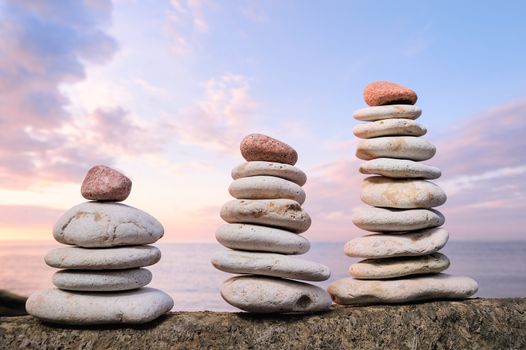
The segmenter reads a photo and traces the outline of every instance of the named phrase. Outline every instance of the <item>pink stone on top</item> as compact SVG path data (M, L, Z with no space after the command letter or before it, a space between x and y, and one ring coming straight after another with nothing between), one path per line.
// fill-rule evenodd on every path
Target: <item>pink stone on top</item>
M370 106L376 106L398 104L407 104L414 105L417 100L417 94L412 90L401 85L395 83L384 81L377 81L368 84L365 88L363 94L365 102Z
M293 165L297 162L298 156L296 151L287 144L266 135L254 133L247 136L241 141L240 148L242 156L248 161L264 161L281 163Z
M89 200L106 201L116 201L114 202L124 201L129 195L131 191L132 183L130 179L118 171L103 165L98 165L91 168L87 173L81 187L81 193L83 197Z

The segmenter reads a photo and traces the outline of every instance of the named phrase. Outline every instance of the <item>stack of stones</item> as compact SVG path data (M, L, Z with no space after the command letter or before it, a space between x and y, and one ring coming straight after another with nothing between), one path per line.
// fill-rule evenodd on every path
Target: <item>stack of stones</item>
M27 313L45 321L68 324L146 323L169 311L173 306L173 301L170 296L159 290L151 288L141 288L151 282L152 276L150 271L141 267L156 264L162 255L159 249L148 244L155 242L163 236L164 232L163 226L152 216L138 209L118 203L126 199L130 193L132 184L131 180L119 172L106 166L94 166L87 174L82 185L81 192L84 197L91 201L80 204L70 209L59 219L54 228L53 235L58 242L73 246L54 249L46 255L45 262L50 266L62 269L54 274L53 283L58 289L39 290L31 295L26 304Z
M354 127L354 134L361 139L357 147L356 157L366 161L360 167L360 173L377 175L364 179L361 191L361 200L372 207L359 208L353 216L353 223L360 228L374 233L351 240L345 246L345 254L352 257L365 259L350 266L349 270L352 278L345 278L335 282L328 289L335 303L344 304L396 303L432 299L459 299L468 297L476 293L478 286L474 280L468 277L453 276L441 273L449 267L450 262L446 256L438 252L448 241L448 233L442 226L445 220L443 214L431 208L442 205L446 200L446 195L440 187L427 180L439 178L442 172L437 168L420 163L433 157L435 153L435 146L421 137L426 133L426 128L415 121L421 114L421 109L415 105L417 98L416 92L399 85L388 82L374 82L365 87L364 98L369 107L354 112L354 119L367 122Z
M297 152L286 144L263 134L251 134L243 139L240 146L242 156L248 161L233 169L232 176L234 180L229 189L230 194L237 199L226 203L222 208L220 215L228 224L219 227L216 233L217 240L224 246L233 250L220 252L214 255L211 261L216 268L226 272L245 275L232 277L224 282L221 287L221 295L228 303L245 311L266 313L313 312L327 310L331 304L331 298L324 289L310 284L292 280L317 281L327 280L330 276L329 268L321 264L290 256L306 253L310 248L310 242L300 235L310 227L311 219L301 206L305 200L305 193L302 188L306 181L306 174L294 166L297 160Z

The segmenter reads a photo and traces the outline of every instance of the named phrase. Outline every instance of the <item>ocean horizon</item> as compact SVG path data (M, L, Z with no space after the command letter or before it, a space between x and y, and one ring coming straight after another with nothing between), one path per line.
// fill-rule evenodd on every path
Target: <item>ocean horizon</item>
M216 270L210 263L210 257L214 252L225 248L214 242L163 242L154 245L162 250L161 262L147 268L153 273L153 281L147 286L161 289L171 295L175 300L174 310L183 311L239 311L225 302L220 296L219 289L221 282L233 275ZM507 242L491 241L456 241L452 240L440 251L449 257L451 265L445 273L456 275L466 275L475 279L479 284L479 290L475 297L505 298L510 297L525 297L526 290L526 241ZM65 246L53 241L0 241L0 288L19 294L27 296L39 288L53 288L51 281L53 273L58 270L46 265L43 258L48 251L56 247ZM349 276L347 269L351 263L360 259L351 259L343 254L343 242L312 242L311 250L300 257L327 265L331 270L331 278L327 281L315 284L324 288L337 279Z

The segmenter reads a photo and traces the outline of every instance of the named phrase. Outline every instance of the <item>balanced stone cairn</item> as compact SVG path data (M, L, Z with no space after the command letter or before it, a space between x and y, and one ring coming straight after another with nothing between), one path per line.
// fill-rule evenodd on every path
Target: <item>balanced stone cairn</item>
M416 92L399 85L388 82L374 82L366 86L364 93L365 102L370 106L354 112L354 118L367 123L357 125L352 132L361 139L357 147L356 157L366 161L360 167L360 173L378 175L364 179L361 191L361 200L372 207L359 208L353 215L353 223L360 228L374 233L351 240L345 246L345 254L351 257L366 259L350 266L349 271L352 277L339 280L330 285L328 291L336 303L353 305L379 303L398 303L434 299L463 299L475 294L478 289L477 282L468 277L453 276L441 273L449 267L450 262L446 256L438 252L448 241L448 233L442 226L445 221L444 216L433 208L445 203L446 195L440 187L427 180L439 178L441 173L440 169L419 162L433 158L436 150L434 145L420 137L427 133L426 128L415 121L421 114L421 109L415 105L417 98Z
M226 203L222 208L220 215L228 223L220 227L215 234L218 242L232 250L216 253L210 261L218 269L226 272L247 275L233 277L223 282L221 289L221 295L227 302L236 307L249 312L271 313L314 312L326 310L331 304L331 298L324 289L307 283L289 280L324 281L330 277L329 267L314 262L289 256L306 253L310 248L310 242L299 234L307 231L311 224L311 219L301 206L305 200L305 193L302 187L306 182L306 174L294 166L298 157L296 151L286 144L263 134L251 134L243 139L240 146L241 154L248 161L232 169L233 181L229 188L229 193L237 199Z
M132 184L131 180L119 172L106 166L95 166L89 170L82 184L81 193L83 197L91 201L80 204L67 211L57 222L53 231L54 237L58 242L74 246L53 249L45 257L45 261L49 266L62 269L53 275L53 284L59 289L47 289L37 291L30 296L26 304L28 313L42 320L57 323L83 325L121 323L144 323L155 319L167 312L173 307L173 300L168 294L156 289L143 287L150 283L152 276L150 271L141 267L156 264L162 255L159 249L148 244L155 242L163 236L164 232L163 226L152 216L138 209L118 203L126 199L131 191Z

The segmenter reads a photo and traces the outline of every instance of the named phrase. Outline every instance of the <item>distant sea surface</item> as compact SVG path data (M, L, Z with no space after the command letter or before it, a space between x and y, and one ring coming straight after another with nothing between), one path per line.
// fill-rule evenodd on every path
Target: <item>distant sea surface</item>
M164 290L176 300L174 310L194 311L198 310L231 311L236 310L221 299L219 292L219 286L223 280L232 275L215 270L209 262L212 254L218 250L225 249L218 244L212 243L160 243L155 245L162 250L162 258L160 262L148 268L153 272L153 281L149 286ZM479 282L478 297L526 297L526 242L468 242L450 241L442 251L451 259L451 266L445 273L470 276ZM52 288L51 277L55 270L44 263L43 257L50 249L61 246L57 243L0 241L0 288L24 295L28 295L39 288ZM343 255L343 243L323 242L312 242L311 251L300 257L322 263L330 267L332 275L329 281L316 284L325 287L337 279L348 276L347 268L354 260Z

